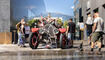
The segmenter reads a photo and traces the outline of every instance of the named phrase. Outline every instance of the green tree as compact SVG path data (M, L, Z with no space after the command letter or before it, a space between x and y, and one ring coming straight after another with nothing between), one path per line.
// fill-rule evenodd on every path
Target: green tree
M66 28L67 28L68 23L67 19L66 21L64 21L63 27Z
M62 21L63 20L59 19L57 21L58 24L62 25Z
M34 26L34 23L37 23L37 25L39 20L37 19L31 19L33 20L28 20L28 23L31 28L35 27Z

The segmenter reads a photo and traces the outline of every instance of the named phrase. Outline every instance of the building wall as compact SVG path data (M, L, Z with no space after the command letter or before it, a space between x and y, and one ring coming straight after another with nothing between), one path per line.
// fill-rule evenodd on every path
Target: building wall
M42 15L41 14L45 13L46 11L46 6L45 8L44 0L11 0L11 26L13 26L13 28L20 19L21 21L21 18L25 18L25 20L27 20L32 18L36 16L38 17Z
M31 12L35 13L33 14L40 16L38 15L46 11L45 4L44 6L44 1L42 0L37 0L39 1L35 0L0 0L0 32L10 32L10 27L13 26L15 27L15 25L17 21L16 22L17 18L19 21L21 17L22 19L24 16L28 17L29 16L28 13L28 9L31 9ZM29 2L30 1L32 2Z
M100 0L102 1L98 0L88 0L86 1L82 1L83 5L82 6L82 11L84 19L84 23L86 21L87 17L87 13L89 13L90 12L93 17L94 12L95 14L94 10L97 9L99 10L96 12L99 12L101 18L102 17L104 20L105 23L105 7L102 6L105 4L105 0ZM86 11L87 10L86 5L87 7L86 3L87 5L87 1L90 1L90 10Z
M17 18L18 17L19 18L24 16L28 16L27 12L28 14L28 10L21 9L21 8L24 4L24 8L27 8L27 6L31 6L32 9L33 7L33 6L37 6L35 8L37 9L33 9L31 10L34 11L39 12L43 12L47 9L45 9L44 1L43 0L0 0L0 44L4 44L5 42L5 44L9 43L10 45L13 35L12 37L12 33L10 33L10 27L13 26L13 25L16 21L16 19L12 20L11 18ZM34 1L30 3L29 1ZM13 4L11 4L11 1L12 1Z
M74 8L82 8L82 13L81 11L83 18L83 22L85 23L87 19L87 14L90 12L92 16L94 16L92 15L96 12L94 10L97 10L98 7L98 11L97 12L99 12L101 18L102 17L105 23L105 0L78 0L79 2L78 6L79 5L80 6ZM87 5L88 1L90 1L89 8L87 8L87 7L88 3ZM77 16L79 15L74 15ZM78 14L80 15L80 13ZM80 18L80 16L78 17ZM86 35L85 33L84 35ZM104 5L104 6L103 7L103 5ZM79 10L79 12L80 12L80 11ZM105 32L105 29L104 30Z
M0 32L0 44L11 44L12 42L12 33L10 32Z
M103 4L105 4L105 0L100 0L102 1L98 0L81 0L79 4L81 4L82 11L82 15L84 18L84 23L87 17L87 13L89 13L89 11L92 15L93 17L94 10L98 8L99 10L98 11L101 17L102 15L103 17L103 10L104 12ZM90 8L91 9L87 10L87 2L90 1Z
M10 44L12 39L12 34L10 32L10 0L0 0L0 44Z
M34 14L36 16L42 15L40 14L46 12L46 8L43 0L11 0L11 8L12 12L11 10L13 18L20 19L18 18L23 18L24 16L28 18L30 18L29 13L30 12Z
M0 32L10 32L10 0L0 0Z

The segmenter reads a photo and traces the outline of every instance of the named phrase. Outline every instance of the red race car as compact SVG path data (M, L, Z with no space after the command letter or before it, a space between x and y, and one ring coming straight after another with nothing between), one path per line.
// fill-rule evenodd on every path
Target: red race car
M58 48L66 48L66 40L67 40L65 32L66 32L66 29L64 28L58 28L54 25L50 23L48 23L42 27L38 28L33 28L31 29L32 33L31 33L29 38L30 38L29 46L33 49L37 49L39 44L43 43L47 45L48 44L57 46L55 47Z

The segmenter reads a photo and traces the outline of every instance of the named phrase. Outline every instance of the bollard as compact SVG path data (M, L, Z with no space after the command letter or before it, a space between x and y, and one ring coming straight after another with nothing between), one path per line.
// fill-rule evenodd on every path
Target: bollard
M16 30L13 30L13 44L16 44Z

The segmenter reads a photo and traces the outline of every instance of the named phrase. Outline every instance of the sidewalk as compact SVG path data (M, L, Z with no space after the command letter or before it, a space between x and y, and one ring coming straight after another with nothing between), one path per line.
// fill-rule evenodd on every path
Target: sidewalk
M55 49L57 48L53 49L36 49L32 50L29 46L29 44L26 44L26 47L22 48L18 46L15 44L16 45L12 44L0 44L0 52L13 51L33 51L46 50L62 50L59 48ZM83 40L75 40L74 43L74 48L68 49L63 49L66 50L77 50L79 46L82 41ZM89 51L90 50L90 46L88 45L86 40L84 40L83 43L83 47L84 51ZM101 51L105 51L105 47L101 49L103 50ZM40 46L39 45L39 47L40 47Z

